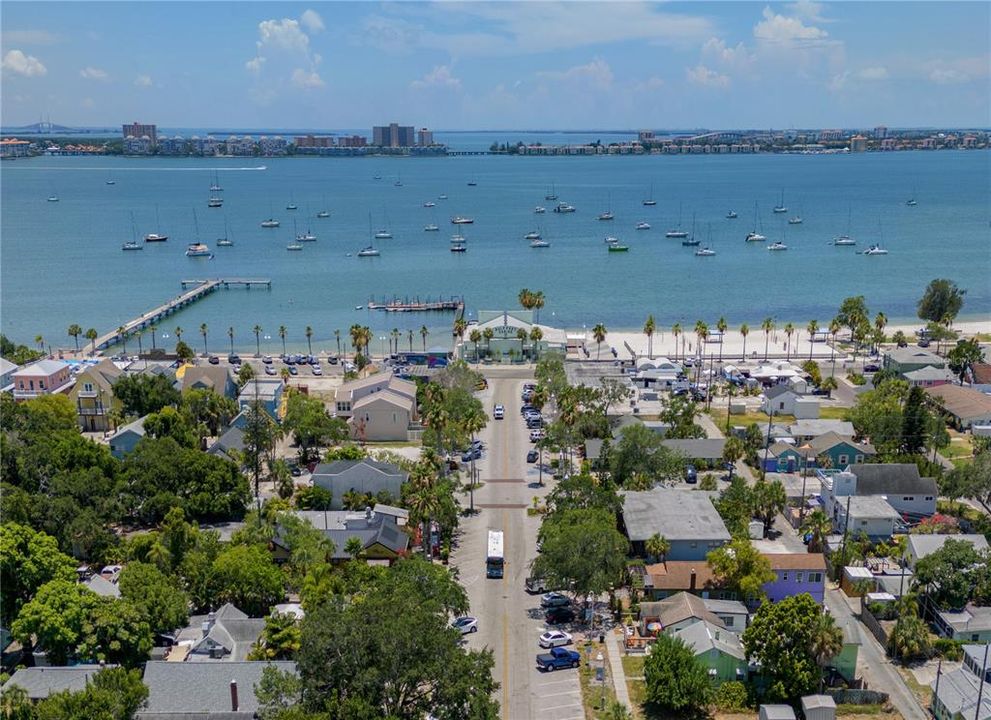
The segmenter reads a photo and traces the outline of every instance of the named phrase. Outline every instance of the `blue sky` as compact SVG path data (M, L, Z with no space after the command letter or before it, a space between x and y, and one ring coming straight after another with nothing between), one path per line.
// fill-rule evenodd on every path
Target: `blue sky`
M112 125L135 119L168 127L317 128L364 128L391 121L443 129L564 129L812 127L991 126L989 33L991 4L983 2L706 3L392 2L386 3L192 2L3 2L2 21L2 123L8 126L36 122L42 115L64 125Z

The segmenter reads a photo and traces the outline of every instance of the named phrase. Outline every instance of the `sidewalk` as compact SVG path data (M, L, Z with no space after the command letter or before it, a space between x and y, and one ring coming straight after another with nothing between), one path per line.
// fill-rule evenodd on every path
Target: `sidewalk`
M621 703L628 708L632 708L628 690L626 675L621 661L623 650L620 641L620 635L615 631L611 630L606 633L606 649L610 670L610 674L613 680L614 690L617 701Z

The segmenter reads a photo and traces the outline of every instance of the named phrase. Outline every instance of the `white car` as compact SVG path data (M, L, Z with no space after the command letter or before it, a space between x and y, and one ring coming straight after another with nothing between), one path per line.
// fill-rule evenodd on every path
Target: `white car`
M572 644L572 635L564 631L552 630L548 630L539 636L539 645L543 648L550 648Z
M478 622L476 618L468 616L463 616L458 618L457 618L451 623L451 627L460 630L462 635L477 632L478 628Z
M493 419L503 419L504 417L505 410L503 405L495 405L493 412Z
M320 366L318 365L313 365L311 368L312 374L316 376L322 376L322 370Z
M538 442L546 437L545 430L540 429L530 431L530 442Z

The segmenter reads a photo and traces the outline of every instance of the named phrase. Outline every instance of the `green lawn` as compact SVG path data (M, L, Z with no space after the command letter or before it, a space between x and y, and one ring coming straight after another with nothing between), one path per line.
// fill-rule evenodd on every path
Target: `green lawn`
M624 655L621 659L625 674L629 677L643 677L644 669L645 656L635 655Z
M832 419L845 420L850 409L848 408L836 406L830 406L826 407L820 407L820 419Z
M604 685L595 680L594 658L601 651L606 656L606 649L604 645L596 642L590 642L574 648L582 654L582 664L579 670L579 677L585 716L586 720L602 720L606 717L605 712L601 711L603 694L605 698L604 707L608 708L611 702L615 700L615 695L612 685L612 677L609 671L608 659L605 660L605 681ZM586 656L593 659L590 663L585 661ZM591 646L590 652L586 653L586 648Z

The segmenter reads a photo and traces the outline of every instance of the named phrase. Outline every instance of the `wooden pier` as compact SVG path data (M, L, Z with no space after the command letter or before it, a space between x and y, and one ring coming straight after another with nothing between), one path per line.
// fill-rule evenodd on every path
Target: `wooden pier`
M228 289L232 287L245 287L249 289L254 286L263 286L271 290L271 280L262 278L213 278L215 279L182 280L180 284L184 292L181 294L129 321L120 328L115 329L97 338L95 344L96 350L104 350L118 343L123 339L143 330L151 325L156 324L168 316L214 292L219 288Z
M388 312L412 312L445 311L464 312L464 301L462 297L453 296L447 300L441 297L435 300L428 298L422 302L418 296L413 298L407 297L403 299L394 296L392 300L377 302L372 297L367 304L368 310L380 310Z

